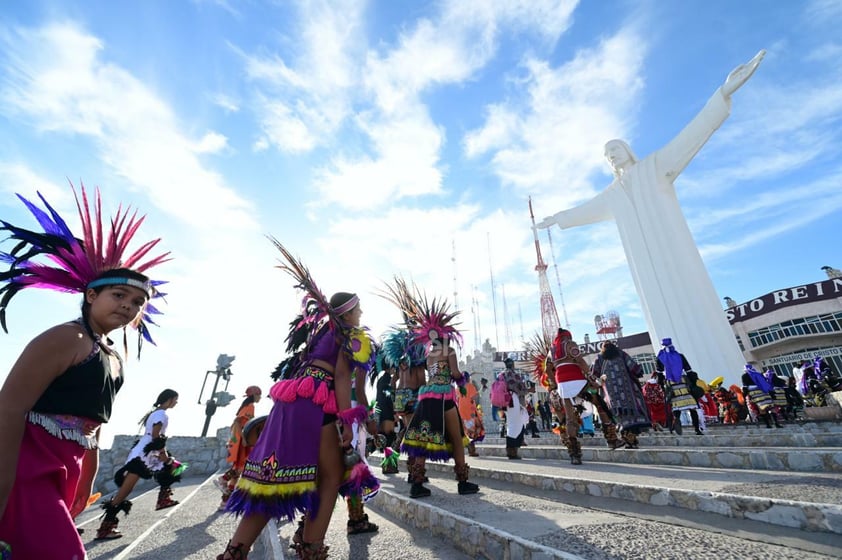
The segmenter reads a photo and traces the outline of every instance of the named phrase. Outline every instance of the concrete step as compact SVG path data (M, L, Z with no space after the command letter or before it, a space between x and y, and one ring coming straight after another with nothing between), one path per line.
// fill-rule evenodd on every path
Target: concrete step
M749 449L730 447L716 448L712 447L698 448L661 446L649 448L612 450L606 447L583 446L583 461L611 462L628 464L686 466L734 469L783 470L807 472L842 473L842 450L837 448L789 447L768 447ZM531 443L526 447L522 447L519 452L522 457L563 461L568 460L567 449L559 445L536 445ZM477 445L477 452L484 457L505 457L505 446Z
M472 468L473 480L482 486L479 495L458 496L450 465L431 464L429 469L431 497L411 500L404 474L386 476L381 493L369 507L378 511L387 511L422 530L450 539L474 558L503 559L555 559L734 558L759 558L788 560L794 557L814 559L838 558L842 553L842 536L831 533L817 533L795 528L779 526L747 518L726 518L716 513L670 505L655 505L618 498L571 493L548 487L526 485L517 477L502 470L507 463ZM482 476L492 471L498 474L497 478Z
M594 462L573 466L568 461L530 460L515 461L483 457L470 459L471 476L519 484L525 487L555 491L559 494L615 498L647 505L709 512L735 519L749 519L772 525L796 528L807 531L842 534L842 480L835 474L806 474L784 471L780 472L683 467L678 469L667 466L632 466ZM428 462L428 471L452 476L452 465ZM406 474L385 476L390 480L406 480Z
M827 434L842 434L842 421L836 420L832 421L792 421L783 423L787 432L794 433ZM706 429L711 434L720 434L725 433L747 435L764 435L770 432L774 433L779 430L769 430L764 424L750 423L742 423L734 425L716 424L707 424ZM486 422L487 437L499 436L499 423L492 422ZM660 434L669 435L669 431L661 432L656 432L650 429L649 434ZM692 431L692 425L683 425L685 431ZM542 436L546 433L552 433L541 428L540 432ZM602 435L598 427L596 431L597 435Z
M824 433L837 433L842 432L842 423L838 420L827 420L820 421L799 419L794 421L785 421L784 424L788 430L799 432ZM735 425L730 424L712 423L708 424L707 428L714 431L743 431L759 433L764 433L767 429L764 423L741 422Z
M680 436L668 433L644 433L639 436L640 447L717 447L809 447L842 448L842 433L799 432L795 434L783 429L758 435L745 433L736 433L732 434L709 430L702 436L697 436L691 428ZM537 438L525 437L526 446L537 445L560 445L560 439L556 434L543 432ZM579 438L584 447L606 447L606 441L600 432L599 434L585 435ZM485 440L476 445L505 445L505 438L486 436Z

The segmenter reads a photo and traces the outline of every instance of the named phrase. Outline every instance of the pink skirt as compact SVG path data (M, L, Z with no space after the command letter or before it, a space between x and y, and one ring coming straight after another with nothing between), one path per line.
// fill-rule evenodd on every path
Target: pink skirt
M78 443L53 437L42 427L27 422L21 443L15 481L3 516L0 520L0 540L10 543L14 559L65 560L85 558L85 549L68 509L74 500L80 476L82 460L85 450Z

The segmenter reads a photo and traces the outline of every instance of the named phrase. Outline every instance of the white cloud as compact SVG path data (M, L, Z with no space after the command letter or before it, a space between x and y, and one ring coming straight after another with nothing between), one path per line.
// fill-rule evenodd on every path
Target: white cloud
M496 53L501 35L510 30L526 34L536 30L552 42L568 28L576 2L499 2L475 3L452 1L441 4L442 9L435 18L418 20L412 29L400 34L396 47L383 53L370 52L366 69L366 85L376 100L377 105L385 114L397 110L405 103L413 103L419 94L432 86L462 82L471 78L476 71L486 65Z
M805 5L804 12L806 20L814 25L820 26L833 25L842 20L842 5L836 0L811 0Z
M303 153L312 150L319 140L310 126L290 107L280 101L265 101L262 105L262 127L264 135L257 141L264 145L273 145L283 151L291 153Z
M730 236L724 239L717 235L711 240L700 243L700 251L707 261L742 251L765 241L796 230L810 224L821 223L821 218L842 209L842 193L839 188L842 178L842 170L838 169L824 177L792 188L757 193L739 205L699 212L690 222L693 231L706 232L716 232L738 222L745 228L745 233L738 236Z
M239 102L233 97L222 93L218 93L211 96L211 99L214 104L220 107L229 113L237 113L240 109Z
M194 152L201 154L212 154L221 152L228 147L227 137L219 133L211 131L205 134L194 146Z
M72 23L53 23L38 29L15 28L2 36L7 70L0 95L6 111L28 120L39 130L88 136L96 141L102 160L134 186L143 190L159 208L180 220L201 228L223 223L231 227L249 230L255 227L250 205L232 190L218 174L205 168L196 158L192 144L179 129L178 121L170 109L147 87L127 71L102 59L104 43Z
M421 19L399 35L395 45L376 45L370 49L362 66L355 61L367 47L363 25L362 5L311 3L298 6L301 29L295 55L283 57L277 55L245 56L247 73L259 87L260 117L264 134L255 149L271 144L288 153L306 153L322 145L338 146L340 150L325 167L317 171L318 204L332 203L354 209L441 191L443 172L439 159L446 132L432 120L420 96L431 88L468 81L495 53L500 35L509 30L526 34L535 32L550 46L568 27L576 2L550 2L484 3L445 2L431 19ZM335 134L345 125L354 126L371 141L367 153L343 152ZM360 110L350 122L349 117L356 108ZM357 195L364 188L365 198Z
M247 75L257 87L256 111L265 135L263 140L281 150L296 153L309 151L320 145L334 141L334 134L348 116L359 69L354 62L354 55L364 43L360 35L363 27L365 3L351 1L333 2L316 1L297 4L299 34L294 40L295 50L285 58L275 54L261 55L249 55L241 53L245 63Z
M23 162L6 162L0 161L0 189L10 194L20 194L31 201L36 202L39 191L56 209L72 203L72 197L64 184L60 186L40 175ZM14 201L8 197L4 197L0 204L17 206L19 202L15 197Z
M555 69L545 62L529 56L522 64L526 75L513 84L526 100L505 102L488 106L484 126L466 134L464 141L465 153L472 158L491 153L491 166L502 182L529 192L550 188L557 191L563 185L568 205L592 193L588 178L605 167L600 148L607 139L626 136L633 121L632 111L643 84L640 74L647 47L645 41L633 26L622 30L593 48L579 51L572 60Z
M341 154L334 158L332 165L320 170L315 185L321 193L317 205L332 203L354 210L358 210L382 206L405 197L439 193L442 185L442 174L438 167L439 154L443 140L443 132L430 122L427 113L422 110L415 111L407 110L402 116L377 122L361 123L369 135L379 157L373 158L368 156L356 157Z

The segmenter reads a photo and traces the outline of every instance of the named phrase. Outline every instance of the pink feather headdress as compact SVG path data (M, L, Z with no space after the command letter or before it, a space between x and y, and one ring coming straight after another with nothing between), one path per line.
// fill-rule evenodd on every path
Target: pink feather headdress
M7 332L5 312L11 299L20 291L27 288L39 288L71 293L84 293L86 289L105 285L126 284L144 290L150 299L165 296L156 289L163 281L141 282L135 279L108 276L108 271L120 268L127 269L140 273L169 260L169 252L148 258L149 252L159 243L160 239L148 241L127 255L127 249L145 218L120 206L110 221L110 228L105 232L99 189L96 189L96 201L93 215L85 189L81 184L81 200L71 183L82 228L82 239L76 237L65 222L40 193L38 195L45 207L46 212L22 196L17 195L37 220L44 232L39 232L21 228L0 219L0 230L9 232L9 238L18 242L10 252L0 252L0 261L10 267L0 274L0 296L0 326ZM145 323L155 324L150 315L161 313L148 301L141 317L135 326L145 339L154 344ZM48 262L38 262L39 256Z
M378 294L398 307L403 316L405 325L411 336L411 344L426 347L432 340L445 339L452 341L461 346L462 338L453 321L459 315L458 311L451 312L446 298L437 298L429 299L414 283L411 288L403 278L395 276L392 284L386 283L384 289L380 290Z

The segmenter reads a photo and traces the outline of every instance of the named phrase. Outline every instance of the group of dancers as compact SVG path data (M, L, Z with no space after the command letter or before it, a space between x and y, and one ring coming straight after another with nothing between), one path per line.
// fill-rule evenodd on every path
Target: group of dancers
M696 435L703 435L705 417L710 409L712 417L717 417L717 404L709 386L706 390L684 355L676 350L670 337L662 339L656 362L656 370L643 382L643 370L635 360L612 341L604 341L594 363L589 366L581 356L579 347L567 329L559 329L553 340L538 334L526 344L533 361L533 376L549 393L549 401L557 422L562 442L566 447L572 464L582 464L582 451L579 436L583 405L586 401L599 417L607 445L612 449L623 447L633 449L639 448L639 435L650 428L658 431L668 427L670 431L682 435L681 415L687 411ZM782 426L773 412L787 404L780 380L758 372L748 363L742 379L741 393L755 416L766 421L768 426ZM518 459L518 448L524 444L522 427L524 391L520 385L511 360L506 360L506 369L500 377L506 381L511 395L510 403L506 408L506 446L508 459Z
M40 226L40 230L28 229L0 220L0 228L15 245L0 257L6 268L0 274L0 325L6 330L6 309L16 293L32 287L82 294L81 318L48 329L29 343L15 363L0 392L1 443L5 457L0 463L0 548L18 558L85 558L85 549L73 519L92 503L93 486L98 467L98 444L101 425L110 419L115 398L124 383L123 359L108 334L123 329L123 354L128 353L127 327L136 328L138 357L144 341L153 342L149 329L162 282L147 275L149 270L169 260L169 253L150 256L160 239L150 240L131 253L127 249L145 218L121 208L110 220L102 216L99 190L93 207L83 186L75 195L82 235L76 235L39 192L42 207L19 195ZM365 433L376 434L384 427L386 444L392 444L385 407L369 406L364 385L376 359L375 343L361 323L362 311L358 295L341 291L326 299L304 265L277 240L269 238L281 254L280 268L306 293L300 315L293 321L286 342L287 358L280 364L270 394L274 407L265 419L254 419L253 404L261 398L260 388L250 387L237 415L228 449L231 468L220 479L224 508L241 519L219 560L242 560L270 518L292 521L299 513L302 517L292 543L299 558L319 559L328 557L324 539L338 493L344 495L349 505L348 534L376 531L362 505L379 491L379 483L365 460ZM412 497L428 496L424 462L454 460L458 494L474 494L480 488L469 480L465 452L468 442L456 409L457 390L468 382L458 366L457 351L462 341L448 304L398 280L382 294L397 305L404 321L392 345L384 344L384 357L392 363L398 383L391 406L408 420L399 448L408 456ZM185 467L166 450L167 410L177 405L179 395L169 388L160 394L152 409L141 421L143 433L114 477L119 490L102 505L105 511L96 539L120 538L117 513L131 511L130 493L139 480L155 477L160 485L156 509L176 506L171 487ZM43 538L43 527L49 528L50 539Z
M327 559L326 533L338 494L348 502L348 535L378 531L365 513L364 503L377 494L380 485L365 459L367 435L375 436L384 452L383 474L397 473L397 451L406 454L411 498L429 497L425 461L453 461L458 495L475 494L480 488L470 480L466 454L477 455L473 445L484 433L476 405L476 389L457 365L461 336L446 299L429 297L421 290L397 277L379 293L398 307L401 323L376 343L361 322L361 301L355 293L339 292L328 298L320 291L306 266L275 238L269 238L281 255L279 266L306 295L285 339L287 356L275 371L270 414L255 420L254 405L263 395L258 387L249 387L234 424L229 448L230 469L217 481L224 492L220 508L241 518L218 560L243 560L270 518L289 521L301 516L291 544L300 559ZM80 318L52 327L32 340L21 353L0 391L0 449L0 547L20 558L85 558L84 546L73 519L90 505L98 462L100 426L109 420L117 393L124 385L123 359L108 334L123 329L123 353L128 353L127 327L136 328L138 357L144 341L153 342L149 329L162 282L147 275L149 270L169 260L169 252L151 256L160 239L149 240L132 253L128 249L144 219L121 208L111 220L103 220L99 191L93 209L83 186L80 195L74 190L82 232L77 236L39 193L43 208L19 196L44 231L30 230L0 220L0 228L16 245L0 255L0 325L6 331L6 310L16 294L25 289L42 288L83 295ZM613 449L638 446L638 435L653 425L640 384L641 369L626 353L607 341L592 368L586 364L569 330L559 329L553 340L540 335L529 343L535 379L547 389L554 414L564 423L564 440L572 464L582 464L577 398L590 402L600 417L607 444ZM103 504L104 514L96 539L120 538L118 514L132 509L128 497L139 480L155 477L160 485L156 510L176 506L171 487L185 468L166 448L167 411L178 404L178 393L167 388L142 420L143 434L114 478L119 490ZM657 362L676 418L684 408L695 414L692 372L686 359L664 338ZM508 392L506 449L508 458L517 460L524 433L526 389L509 359L504 374ZM776 396L761 375L747 367L744 383L748 397L769 420L765 396ZM364 385L382 370L374 403L369 404ZM50 538L43 538L43 528L48 526ZM396 433L398 418L405 428Z
M383 445L391 449L395 443L394 412L399 410L408 420L399 449L408 455L410 494L414 499L431 495L426 485L425 462L454 460L458 494L475 494L480 487L468 481L469 468L465 460L466 440L456 408L456 388L468 382L458 367L457 348L462 340L445 299L428 299L419 289L398 279L382 295L399 306L404 325L383 339L381 349L383 360L396 376L394 396L384 390L376 400L379 407L369 406L364 385L368 375L376 375L377 345L361 323L361 301L356 294L340 292L327 299L319 290L305 265L276 240L271 239L283 258L278 267L292 276L296 285L306 293L300 315L293 321L287 339L287 357L276 370L277 383L269 391L274 403L224 509L242 518L219 560L239 560L244 558L270 518L291 521L302 515L291 542L299 559L326 559L329 551L324 541L337 495L345 496L349 510L348 534L378 531L364 512L363 504L379 492L379 483L365 459L366 434L377 435L384 429Z

